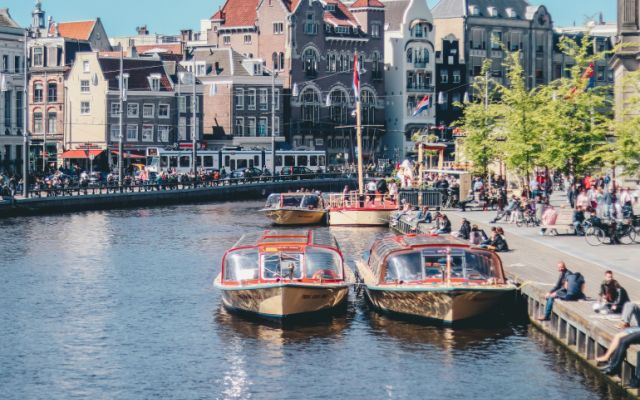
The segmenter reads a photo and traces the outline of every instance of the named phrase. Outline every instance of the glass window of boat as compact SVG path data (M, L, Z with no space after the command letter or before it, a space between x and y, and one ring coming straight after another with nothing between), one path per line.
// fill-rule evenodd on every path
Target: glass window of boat
M287 253L281 252L279 253L265 253L262 257L262 261L263 279L271 280L280 279L302 279L302 253Z
M270 194L266 202L265 208L276 208L280 206L280 194Z
M342 279L342 260L340 256L337 252L331 250L311 247L308 247L305 253L305 278L318 280L320 279L337 280Z
M256 280L259 276L259 254L257 250L252 249L250 250L239 250L231 252L225 257L224 270L224 281L233 281Z
M320 208L320 198L316 195L305 195L303 199L301 205L304 208L312 209L316 209Z
M301 200L301 196L283 196L282 203L283 207L300 207Z

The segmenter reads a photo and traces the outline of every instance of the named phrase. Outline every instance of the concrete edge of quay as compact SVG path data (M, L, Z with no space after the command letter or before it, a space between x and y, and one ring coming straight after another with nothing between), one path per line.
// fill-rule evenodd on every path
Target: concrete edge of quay
M538 282L533 282L520 276L517 271L504 269L508 278L518 285L518 292L526 306L528 317L534 327L568 350L582 361L585 365L598 372L600 376L627 392L631 397L640 398L640 391L636 389L631 389L626 386L638 367L640 360L640 345L632 345L628 350L619 375L609 376L601 372L596 366L595 358L607 348L618 331L602 320L595 320L588 317L593 311L589 303L583 302L569 302L555 301L551 321L544 323L537 320L537 316L543 314L546 302L545 296L549 288ZM429 224L420 224L416 229L407 216L402 216L392 229L401 234L413 233L422 234L429 233ZM483 229L491 229L486 224L476 223Z
M83 211L147 207L215 201L251 200L264 198L269 194L290 191L295 191L302 188L326 191L341 191L345 185L354 185L356 180L344 178L345 179L319 179L299 180L231 185L186 189L104 194L21 199L13 202L9 200L0 201L0 218L34 215L68 213Z

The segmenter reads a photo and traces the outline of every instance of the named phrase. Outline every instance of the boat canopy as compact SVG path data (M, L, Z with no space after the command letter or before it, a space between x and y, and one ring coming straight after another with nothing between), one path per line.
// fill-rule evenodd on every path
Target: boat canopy
M321 197L314 193L288 193L284 194L271 194L267 199L265 208L271 208L290 207L310 209L317 209L323 207L323 201Z
M248 234L243 236L232 249L224 255L222 269L222 282L228 284L265 283L285 281L307 282L330 281L340 281L344 279L343 258L335 238L329 233L309 230L305 232L285 232L269 231L259 234Z
M399 283L429 283L433 284L446 282L452 284L500 284L505 283L504 273L500 259L494 252L474 247L463 241L448 236L426 235L407 235L380 239L374 244L369 259L369 266L380 284Z

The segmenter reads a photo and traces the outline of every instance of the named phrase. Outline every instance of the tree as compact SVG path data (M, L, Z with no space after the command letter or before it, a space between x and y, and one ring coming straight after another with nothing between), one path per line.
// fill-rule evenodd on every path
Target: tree
M474 94L474 100L465 105L463 117L456 123L465 134L462 151L466 159L473 163L474 172L484 176L488 174L489 165L496 160L498 152L496 138L497 119L499 115L497 105L492 102L496 94L496 89L490 78L491 60L486 60L483 64L481 74L475 78L471 87Z

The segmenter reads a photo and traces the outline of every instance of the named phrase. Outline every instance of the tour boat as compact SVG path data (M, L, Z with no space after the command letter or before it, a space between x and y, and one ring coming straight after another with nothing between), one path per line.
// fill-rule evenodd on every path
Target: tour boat
M318 224L324 221L326 217L326 212L323 199L319 195L311 193L285 193L283 194L271 194L268 198L265 207L260 211L266 215L276 225L309 225Z
M397 205L389 200L385 200L382 196L376 195L371 198L367 195L362 195L357 192L351 192L347 194L329 194L329 225L334 226L387 226L392 212L397 211Z
M230 311L239 311L261 317L280 320L333 310L345 302L350 286L355 283L355 277L349 268L345 267L343 257L335 238L329 233L309 230L301 232L286 232L266 231L262 233L244 235L223 257L221 271L214 283L216 287L222 290L223 305Z
M515 290L515 286L507 283L500 258L495 252L472 246L466 242L450 236L428 235L406 235L380 239L374 243L367 260L357 262L358 272L363 282L366 296L370 303L379 311L402 316L415 317L449 324L477 317L493 309L504 295Z

